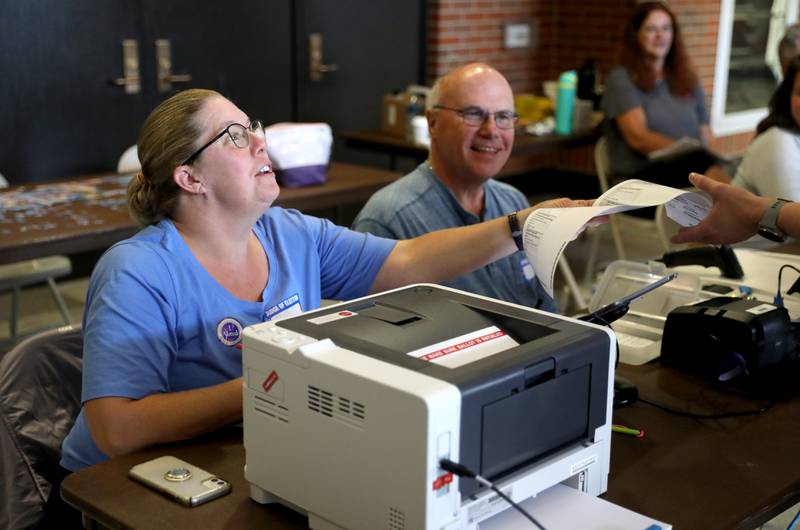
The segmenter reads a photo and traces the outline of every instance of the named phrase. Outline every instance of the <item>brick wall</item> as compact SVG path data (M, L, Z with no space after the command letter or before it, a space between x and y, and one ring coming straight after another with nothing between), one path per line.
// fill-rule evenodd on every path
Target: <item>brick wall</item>
M535 49L549 50L555 41L555 32L550 22L552 10L548 3L537 0L501 0L489 1L467 0L429 0L427 71L429 75L429 82L456 66L476 61L492 64L506 76L515 91L527 91L538 81L549 75L544 68L538 53L532 53L528 50L506 50L503 45L503 22L526 22L531 24Z
M493 65L507 77L515 92L541 92L542 81L556 78L561 71L579 67L586 58L593 58L602 77L614 64L624 25L636 6L636 0L428 0L428 51L427 68L429 82L455 66L475 61L486 62ZM710 106L713 83L720 0L671 0L669 4L678 17L690 56L699 75ZM503 48L503 24L509 22L530 22L533 40L531 50L508 50ZM724 153L742 152L751 141L752 132L713 139L712 147ZM585 166L586 154L579 154L578 165Z

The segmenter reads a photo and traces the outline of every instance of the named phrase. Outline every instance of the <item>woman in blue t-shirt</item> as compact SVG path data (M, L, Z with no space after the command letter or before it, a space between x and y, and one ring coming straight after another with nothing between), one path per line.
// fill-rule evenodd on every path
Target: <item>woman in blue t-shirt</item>
M717 164L718 159L706 149L710 137L709 120L703 90L690 63L675 16L663 2L647 2L639 5L625 29L620 56L621 65L613 69L607 76L602 106L605 114L604 132L607 142L612 182L635 178L677 187L685 187L688 172L696 171L725 182L731 180ZM696 142L694 147L678 150L676 142L681 139L690 139Z
M322 298L348 299L416 282L439 282L468 272L518 250L505 217L471 226L430 233L414 239L395 241L349 230L299 212L270 206L280 193L266 148L262 125L215 91L195 89L181 92L159 105L144 122L137 144L143 170L128 185L130 213L144 228L135 236L113 246L99 261L90 281L84 318L84 361L83 408L63 446L62 465L70 471L155 444L193 437L242 419L242 396L240 340L244 326L317 308ZM588 205L592 202L559 199L538 206ZM531 208L518 213L523 224Z

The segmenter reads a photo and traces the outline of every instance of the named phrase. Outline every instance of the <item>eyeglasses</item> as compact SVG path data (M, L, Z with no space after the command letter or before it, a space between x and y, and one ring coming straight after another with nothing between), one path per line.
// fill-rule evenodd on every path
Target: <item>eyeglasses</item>
M514 112L509 110L503 110L492 113L482 108L473 106L460 109L452 108L440 105L434 105L434 109L448 110L456 113L460 116L464 123L470 126L482 126L487 120L490 115L492 115L496 126L501 129L509 129L513 128L519 116Z
M258 120L252 120L247 127L238 123L233 123L229 125L212 139L201 147L185 160L181 165L186 165L190 164L207 148L226 134L227 134L236 148L243 149L249 146L250 140L250 133L257 133L264 137L264 129L262 123Z

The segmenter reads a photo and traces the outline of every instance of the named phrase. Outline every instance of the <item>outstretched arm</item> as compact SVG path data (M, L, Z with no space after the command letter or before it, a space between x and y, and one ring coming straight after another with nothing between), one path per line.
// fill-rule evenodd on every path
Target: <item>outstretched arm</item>
M370 289L372 293L413 283L424 282L439 282L468 273L515 252L517 248L511 236L506 216L504 216L493 220L474 225L431 232L413 239L399 241L387 258ZM521 227L530 213L539 208L549 208L583 206L592 206L593 200L573 200L562 198L543 202L519 212L518 216Z
M690 182L699 189L708 193L713 198L713 206L703 221L694 227L681 229L671 240L675 243L695 242L723 244L734 243L748 238L757 233L759 221L774 199L755 195L741 188L721 183L703 175L692 173L689 177ZM792 237L800 237L800 203L789 203L781 209L778 220L778 226Z

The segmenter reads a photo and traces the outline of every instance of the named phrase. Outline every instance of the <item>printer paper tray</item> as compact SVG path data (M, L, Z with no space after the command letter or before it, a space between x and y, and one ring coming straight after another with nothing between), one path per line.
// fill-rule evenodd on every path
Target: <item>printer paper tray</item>
M547 529L616 530L643 530L655 524L663 530L671 530L673 526L647 517L599 498L562 484L557 484L535 497L525 500L521 504L538 521ZM478 525L480 530L513 530L532 527L530 522L514 509L510 508Z

